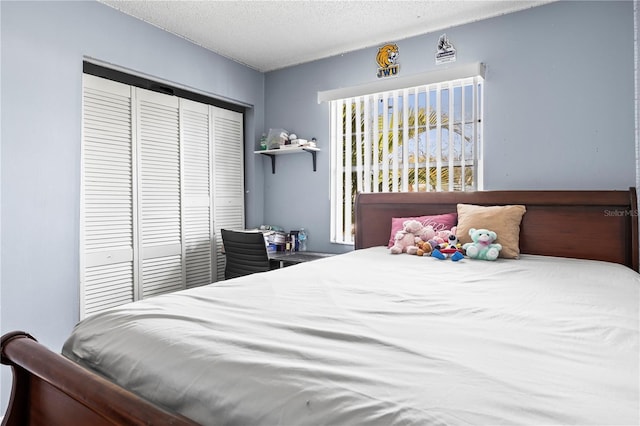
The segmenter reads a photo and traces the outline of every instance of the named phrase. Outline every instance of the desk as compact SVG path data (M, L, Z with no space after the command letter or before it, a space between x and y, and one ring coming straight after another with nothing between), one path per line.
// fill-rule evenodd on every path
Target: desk
M273 263L279 263L279 267L281 268L285 266L304 262L311 261L335 255L335 254L330 253L312 252L304 251L292 252L270 252L268 253L270 261Z

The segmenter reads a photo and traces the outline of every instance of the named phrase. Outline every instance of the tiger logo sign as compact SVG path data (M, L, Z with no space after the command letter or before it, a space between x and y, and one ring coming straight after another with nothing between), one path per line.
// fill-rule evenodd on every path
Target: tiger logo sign
M377 76L378 78L387 77L393 75L397 75L399 69L399 65L397 62L399 54L398 45L389 43L391 44L386 44L379 48L376 57L376 61L379 66Z

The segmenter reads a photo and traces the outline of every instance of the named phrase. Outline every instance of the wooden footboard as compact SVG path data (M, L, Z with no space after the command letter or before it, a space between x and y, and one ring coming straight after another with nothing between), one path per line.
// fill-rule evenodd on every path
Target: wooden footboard
M192 425L197 424L184 417L171 413L156 406L132 393L81 367L61 355L51 351L39 343L29 334L17 331L5 334L1 339L0 344L1 364L12 366L13 384L8 408L2 423L3 426L21 426L40 425L47 426L75 424L96 426L105 425Z

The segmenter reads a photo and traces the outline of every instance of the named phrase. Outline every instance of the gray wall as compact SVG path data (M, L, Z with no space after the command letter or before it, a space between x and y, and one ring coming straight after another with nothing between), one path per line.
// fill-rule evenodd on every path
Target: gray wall
M584 2L572 1L555 3L446 30L446 34L457 49L457 65L479 62L487 63L485 109L485 189L625 189L635 184L633 2ZM350 249L329 243L329 108L327 104L317 104L317 91L362 84L376 80L375 47L269 73L266 77L265 120L267 127L279 127L295 131L299 136L317 137L323 150L318 156L318 172L312 173L309 158L288 155L278 159L278 169L275 176L265 169L265 221L291 228L302 226L309 228L310 249L336 252ZM444 31L438 32L399 41L401 75L409 75L441 68L433 63L438 38Z
M1 332L18 329L27 331L57 352L79 318L79 268L78 263L82 64L85 55L145 74L255 106L247 115L247 170L247 200L248 222L262 222L262 162L256 162L254 151L255 129L263 129L264 75L214 54L182 39L95 2L13 2L1 1L1 120L2 224L1 247ZM2 366L2 412L8 399L10 370Z

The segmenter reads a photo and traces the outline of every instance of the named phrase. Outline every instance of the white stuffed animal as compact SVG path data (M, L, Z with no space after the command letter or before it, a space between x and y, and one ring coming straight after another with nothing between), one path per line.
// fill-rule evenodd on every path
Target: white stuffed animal
M496 260L502 247L500 243L493 243L497 239L497 235L495 232L485 229L478 229L470 228L469 233L473 242L464 244L463 247L468 257L476 259L489 260Z
M423 228L423 226L419 221L412 219L403 222L403 229L397 232L394 239L394 244L390 249L392 254L408 253L409 254L416 254L418 250L418 246L416 244L417 240L420 240L419 236L420 232Z

